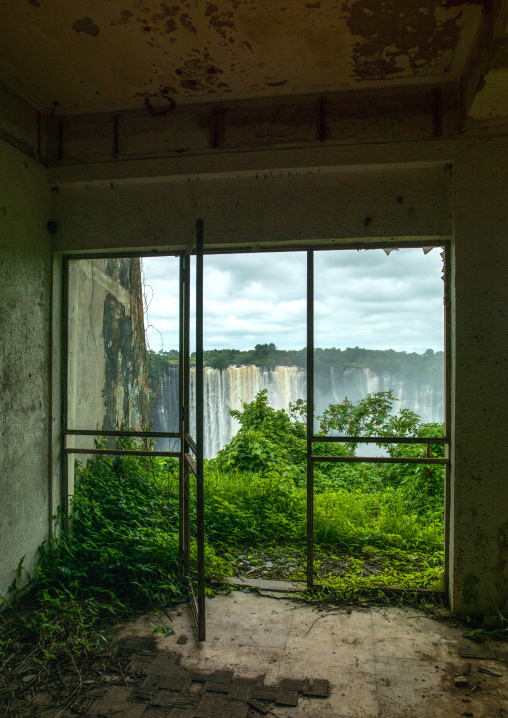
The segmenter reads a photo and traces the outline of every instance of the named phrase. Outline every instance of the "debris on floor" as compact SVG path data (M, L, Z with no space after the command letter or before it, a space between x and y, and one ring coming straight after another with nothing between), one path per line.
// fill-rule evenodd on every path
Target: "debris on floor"
M120 649L130 654L130 659L124 670L125 685L102 686L98 689L92 686L82 693L79 706L72 707L88 718L97 718L118 716L124 718L214 718L245 718L249 715L267 714L272 706L297 706L300 695L317 698L328 698L329 684L327 680L284 679L274 686L265 685L265 675L249 678L236 675L230 670L215 670L211 673L188 670L180 665L180 653L164 651L158 652L140 647L143 643L135 639L129 639L120 644ZM49 706L42 703L39 707L41 716Z

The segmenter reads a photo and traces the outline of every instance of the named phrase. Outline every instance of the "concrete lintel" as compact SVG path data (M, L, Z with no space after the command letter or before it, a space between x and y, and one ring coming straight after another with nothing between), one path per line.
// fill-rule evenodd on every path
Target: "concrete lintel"
M323 96L312 95L237 101L216 105L208 104L182 105L175 108L70 116L50 119L48 129L49 165L59 166L165 157L172 158L210 153L216 156L224 152L338 144L358 144L364 142L384 142L405 139L430 139L437 135L451 137L458 134L457 87L452 82L431 85L348 91Z

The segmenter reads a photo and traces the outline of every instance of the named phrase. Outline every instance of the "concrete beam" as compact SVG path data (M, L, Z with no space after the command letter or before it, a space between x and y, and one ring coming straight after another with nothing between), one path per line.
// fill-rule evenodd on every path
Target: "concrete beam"
M207 248L224 248L232 245L257 248L268 245L293 245L299 243L378 239L398 241L402 238L446 238L452 235L451 206L451 166L442 162L411 165L321 168L317 167L283 171L249 172L193 178L184 177L148 182L130 182L59 185L54 192L57 232L54 236L55 249L65 251L160 247L181 248L187 244L197 217L205 219Z
M140 111L71 116L49 120L48 161L51 166L77 165L91 162L130 161L142 158L177 157L210 153L230 152L326 145L397 141L407 139L422 140L445 136L454 137L459 132L456 85L444 84L437 86L420 85L403 88L342 92L323 97L316 95L231 102L218 104L184 105L161 110L150 108Z

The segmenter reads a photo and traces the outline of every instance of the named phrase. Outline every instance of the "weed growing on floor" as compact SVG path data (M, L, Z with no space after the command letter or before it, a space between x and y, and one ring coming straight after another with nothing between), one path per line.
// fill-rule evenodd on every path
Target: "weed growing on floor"
M113 459L104 455L97 455L84 466L77 464L75 492L71 502L72 514L70 531L53 544L45 543L39 549L36 569L25 586L27 576L21 561L10 595L3 602L3 609L0 613L0 714L3 699L7 700L15 676L25 669L36 674L41 682L54 669L79 670L80 663L93 653L107 647L105 631L113 623L143 611L164 607L186 598L186 591L178 566L178 491L173 480L175 461L170 459L123 457ZM220 579L230 566L208 546L206 557L212 575Z
M158 457L114 457L97 455L77 467L70 531L55 543L41 545L35 573L24 588L22 562L15 583L0 615L0 665L27 665L43 674L57 665L74 665L106 643L105 627L134 613L184 600L186 592L178 566L178 465L175 460ZM411 591L434 584L441 575L443 535L443 467L323 463L316 466L314 520L316 549L325 557L316 561L321 587L311 600L333 599L347 603L367 594L373 596L394 583ZM298 402L287 412L269 407L266 389L233 414L240 424L239 432L214 460L205 461L206 557L208 579L218 581L232 572L237 554L259 546L274 553L303 552L306 539L306 475L305 402ZM321 419L321 434L336 430L355 436L361 434L427 436L443 435L440 425L425 426L412 412L392 413L393 398L389 392L367 397L355 406L348 402L330 407ZM422 456L426 445L392 444L386 448L392 456ZM317 444L315 450L338 454L354 453L355 445ZM195 482L191 482L191 529L195 536ZM304 578L304 564L300 561L292 578ZM442 456L442 445L430 445L431 456ZM123 448L135 448L134 444L123 442Z

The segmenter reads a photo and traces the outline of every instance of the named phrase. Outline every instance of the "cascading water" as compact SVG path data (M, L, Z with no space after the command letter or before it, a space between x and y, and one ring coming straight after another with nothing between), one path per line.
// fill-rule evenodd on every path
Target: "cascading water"
M252 366L231 366L223 370L204 367L204 389L205 457L212 458L233 437L238 429L238 422L227 413L229 409L241 409L242 401L251 402L260 390L267 388L270 404L276 409L287 409L290 403L306 397L306 373L304 369L294 366L278 366L271 368ZM394 397L398 400L393 409L406 408L418 414L425 423L442 422L444 418L444 388L415 380L410 381L394 373L379 375L366 368L348 368L340 372L333 368L316 373L315 382L316 415L320 414L330 403L340 403L346 397L354 403L369 393L392 390ZM157 431L178 432L178 396L179 374L177 366L166 367L158 380L152 410L152 430ZM191 402L190 407L192 435L195 424L195 370L191 368L190 377ZM157 448L168 448L163 442L159 442Z

